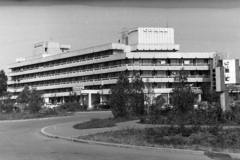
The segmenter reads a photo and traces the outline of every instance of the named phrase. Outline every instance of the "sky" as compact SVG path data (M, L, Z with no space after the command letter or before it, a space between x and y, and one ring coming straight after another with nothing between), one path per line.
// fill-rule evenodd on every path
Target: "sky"
M7 64L15 63L16 58L32 56L33 44L44 41L56 41L65 44L71 44L71 51L108 43L117 43L123 28L146 27L169 27L174 28L175 34L175 43L180 45L180 51L185 52L210 52L215 51L222 52L223 58L227 58L227 52L233 58L240 59L240 0L4 0L0 0L0 56L0 70L3 69L8 74Z

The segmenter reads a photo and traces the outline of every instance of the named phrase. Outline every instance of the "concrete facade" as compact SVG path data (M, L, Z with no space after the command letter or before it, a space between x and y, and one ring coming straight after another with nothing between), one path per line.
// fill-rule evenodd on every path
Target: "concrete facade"
M80 91L75 91L80 99L80 103L87 104L90 109L99 94L102 101L106 101L109 93L110 87L116 83L117 79L121 72L125 72L129 79L136 73L140 74L145 83L148 78L154 89L157 95L162 94L168 102L169 93L170 93L175 82L173 78L178 75L180 70L185 70L189 71L188 82L194 89L200 89L203 84L210 84L212 88L216 88L216 84L213 80L212 71L215 67L216 57L220 57L218 52L177 52L180 48L179 44L174 44L174 30L171 28L144 28L140 27L138 28L130 29L123 32L120 43L114 43L102 45L74 51L69 51L71 45L62 45L57 42L44 42L34 45L34 52L32 56L24 58L22 60L8 66L11 71L8 75L9 76L8 87L8 91L17 95L26 84L44 92L44 97L46 102L53 100L52 104L64 100L64 97L68 97L70 93L74 92L74 87L85 87Z

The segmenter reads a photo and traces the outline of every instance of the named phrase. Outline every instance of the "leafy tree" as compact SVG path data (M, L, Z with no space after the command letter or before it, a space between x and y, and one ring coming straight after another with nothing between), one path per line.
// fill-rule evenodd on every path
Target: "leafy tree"
M67 97L65 97L65 102L74 102L74 103L78 101L79 99L79 97L78 97L76 92L69 92L69 96Z
M5 73L4 70L1 70L0 73L0 96L4 96L3 95L7 90L7 82L8 78Z
M23 90L21 91L16 100L18 103L28 103L30 99L30 93L31 95L29 86L25 86Z
M111 88L110 93L111 93L110 96L109 103L113 114L115 118L120 117L128 117L129 115L130 110L129 105L129 87L130 87L128 78L123 74L125 73L121 73L117 81L116 85Z
M175 87L170 94L170 103L175 109L178 113L182 114L186 114L194 109L193 104L194 106L195 100L195 95L190 86L178 86L180 87Z
M43 104L43 100L42 95L43 95L43 91L36 90L35 88L30 91L31 95L30 93L29 104L29 111L33 113L39 112L39 111L41 108Z
M178 81L170 94L170 103L173 107L173 109L177 118L178 118L178 121L177 121L181 127L185 127L184 126L187 122L185 121L189 120L190 113L193 111L194 107L195 99L195 95L191 88L186 82L187 82L187 77L188 73L189 72L182 70L179 72L179 76L175 78L175 81Z
M43 103L43 101L42 97L43 91L36 90L35 88L34 88L30 90L29 86L25 86L23 90L22 91L18 96L16 101L21 105L18 105L24 107L21 109L23 109L28 106L29 107L29 111L33 113L38 112L40 110Z
M157 102L155 102L156 106L162 107L166 101L165 100L162 95L158 95L156 98L156 100L155 101Z
M144 115L145 110L144 109L144 84L141 77L140 78L140 74L136 74L132 79L132 81L130 87L130 97L131 105L133 113L134 114L138 116L140 116Z
M162 95L158 95L155 99L155 103L153 105L152 104L150 108L151 110L150 115L150 119L151 123L157 123L161 117L161 116L165 115L164 116L167 114L164 115L165 112L163 112L166 108L167 107L163 107L164 103L166 102Z
M3 95L5 99L4 100L0 102L0 112L4 112L9 113L13 111L14 103L15 102L11 99L12 95L10 92L5 92Z
M220 94L214 91L211 91L210 89L210 85L208 84L204 84L201 89L202 89L202 94L203 92L202 96L202 100L205 101L206 101L211 104L214 103L220 103Z
M155 99L155 95L154 90L152 87L152 85L149 81L149 78L147 78L145 86L145 100L147 107L147 114L149 114L150 108L153 104Z

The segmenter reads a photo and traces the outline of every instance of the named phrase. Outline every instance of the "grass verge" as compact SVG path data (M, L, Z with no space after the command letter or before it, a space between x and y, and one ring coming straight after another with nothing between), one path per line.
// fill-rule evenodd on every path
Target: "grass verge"
M133 120L134 119L119 118L113 119L115 118L102 119L94 118L89 121L84 122L82 123L76 124L72 127L75 129L84 129L101 128L105 128L112 127L116 126L116 122L117 123Z
M0 121L5 120L17 120L28 119L43 118L55 117L68 116L73 115L73 113L69 113L65 112L57 114L53 114L37 113L27 113L23 112L25 113L0 113Z
M225 130L217 128L212 127L201 129L195 132L193 128L186 128L183 133L179 128L175 127L174 128L170 127L157 127L153 128L138 129L134 128L127 128L122 130L105 132L92 135L81 136L77 138L94 141L98 141L110 143L115 143L132 145L154 147L172 148L185 149L189 149L207 151L231 152L236 153L240 153L240 129L237 128Z

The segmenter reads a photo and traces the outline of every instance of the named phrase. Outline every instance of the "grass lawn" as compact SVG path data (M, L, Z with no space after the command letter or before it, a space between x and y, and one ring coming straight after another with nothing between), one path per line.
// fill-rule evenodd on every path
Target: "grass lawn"
M93 135L81 136L77 138L88 140L105 142L112 143L116 143L134 145L141 146L158 147L171 148L188 149L208 151L214 151L225 152L223 151L229 152L240 153L240 129L231 129L225 130L217 128L211 127L213 128L206 128L195 131L191 128L186 128L184 132L180 133L179 128L163 127L157 127L153 128L149 128L141 129L130 128L122 130L116 131L111 131L97 134Z
M25 113L0 113L0 121L3 120L13 120L28 119L43 118L52 117L65 116L74 115L71 113L67 113L65 112L56 114L52 114L36 113L27 113L23 112Z
M133 119L120 118L112 119L114 118L103 119L99 119L95 118L88 121L74 125L73 128L76 129L84 129L99 128L103 128L112 127L116 126L116 122L117 123L133 120Z

